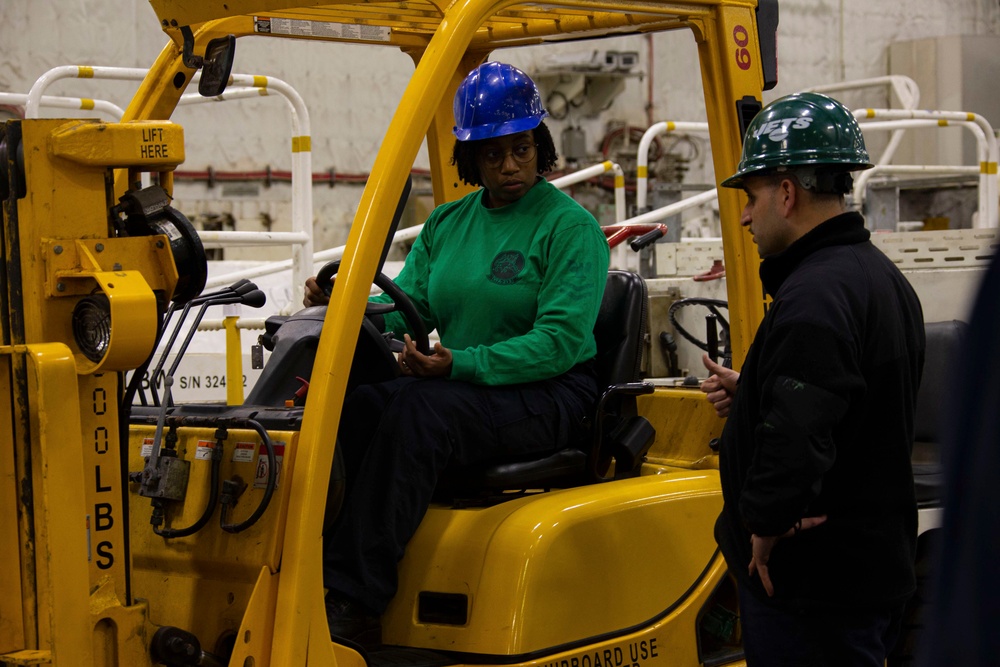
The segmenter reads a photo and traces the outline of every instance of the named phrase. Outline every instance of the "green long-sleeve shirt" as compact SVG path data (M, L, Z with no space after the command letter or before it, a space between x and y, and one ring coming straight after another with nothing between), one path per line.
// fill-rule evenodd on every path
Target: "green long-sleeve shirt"
M494 210L482 205L483 191L474 192L457 201L441 205L431 213L395 282L412 300L429 330L437 329L442 344L454 354L451 378L493 386L538 381L556 376L596 354L593 330L603 294L609 262L609 247L596 219L574 200L544 180L535 184L521 200ZM395 332L400 339L409 329L400 313L386 315L386 329ZM388 300L383 295L372 300Z

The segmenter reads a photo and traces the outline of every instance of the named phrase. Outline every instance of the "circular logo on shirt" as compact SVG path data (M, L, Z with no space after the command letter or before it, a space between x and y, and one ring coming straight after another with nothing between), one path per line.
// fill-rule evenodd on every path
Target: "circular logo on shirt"
M519 275L523 270L525 266L525 260L524 256L520 251L512 250L506 250L497 254L493 260L491 266L491 273L488 277L489 280L497 284L503 285L512 284L520 280Z

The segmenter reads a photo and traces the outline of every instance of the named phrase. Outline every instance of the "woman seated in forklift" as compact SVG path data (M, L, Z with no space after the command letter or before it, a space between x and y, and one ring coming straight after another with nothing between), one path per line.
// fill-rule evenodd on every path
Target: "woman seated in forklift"
M445 468L552 453L582 439L584 417L600 396L593 361L597 350L593 333L609 266L609 247L595 217L540 176L554 167L557 156L538 89L524 72L508 64L488 62L473 70L460 85L454 103L456 141L452 160L462 181L481 188L456 201L438 206L429 216L395 282L412 300L429 330L437 329L440 339L428 356L420 353L407 333L398 361L400 377L359 387L346 396L338 436L346 470L347 487L338 525L324 540L324 581L330 634L369 646L381 643L381 616L397 590L397 565L428 507L440 474ZM329 301L313 277L306 284L306 307ZM399 313L386 314L386 329L400 334L409 330Z

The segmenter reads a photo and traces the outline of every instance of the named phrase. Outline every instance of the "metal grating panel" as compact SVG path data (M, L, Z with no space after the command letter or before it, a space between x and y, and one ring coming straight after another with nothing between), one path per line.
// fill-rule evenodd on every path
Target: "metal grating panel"
M723 249L721 240L704 240L692 242L683 242L677 245L677 255L676 259L677 275L692 276L706 272L712 267L713 261L723 259Z
M1000 237L997 229L964 229L956 230L880 234L872 235L872 242L883 251L900 269L937 269L955 267L985 267L1000 246Z
M872 235L872 242L903 270L981 267L985 267L1000 247L1000 232L996 229L962 229L956 230L916 232L876 233ZM720 240L706 240L693 242L655 244L657 276L662 277L694 276L707 271L712 265L713 260L722 258L722 244Z

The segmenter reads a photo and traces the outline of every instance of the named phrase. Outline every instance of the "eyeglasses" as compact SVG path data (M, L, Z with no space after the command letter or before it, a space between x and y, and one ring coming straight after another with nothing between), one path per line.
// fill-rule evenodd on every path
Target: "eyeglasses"
M521 143L516 145L509 151L496 147L486 147L480 153L480 158L487 167L494 168L500 168L506 159L508 154L519 164L526 164L536 157L536 145L533 143Z

